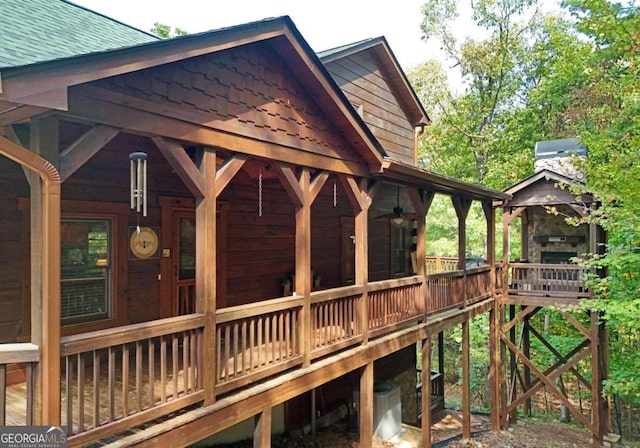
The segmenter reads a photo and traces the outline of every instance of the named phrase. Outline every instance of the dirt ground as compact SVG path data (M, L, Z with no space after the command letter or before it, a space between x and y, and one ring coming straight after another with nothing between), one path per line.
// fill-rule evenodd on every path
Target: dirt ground
M488 415L472 415L472 440L463 442L459 439L462 429L461 412L446 410L436 416L437 421L432 428L432 448L587 448L591 447L591 438L587 431L563 423L537 421L533 419L522 420L507 431L501 432L489 432ZM286 435L274 437L272 447L277 448L359 448L359 437L356 433L345 428L326 428L314 436L308 435L296 436ZM420 432L417 428L403 427L401 438L388 441L374 440L373 448L416 448L420 446ZM235 444L229 447L236 448L253 447L249 440L246 444ZM617 443L615 448L628 448L625 444Z

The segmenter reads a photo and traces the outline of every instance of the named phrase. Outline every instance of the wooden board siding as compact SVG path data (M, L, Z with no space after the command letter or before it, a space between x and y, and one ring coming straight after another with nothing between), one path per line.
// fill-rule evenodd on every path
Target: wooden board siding
M541 180L520 191L515 192L512 199L509 200L509 205L515 207L522 206L562 204L575 203L575 195L570 192L567 188L563 189L556 187L556 182L552 180Z
M241 47L95 82L94 86L146 101L151 105L163 104L153 108L155 112L181 118L188 114L189 119L209 127L251 137L362 165L362 159L336 129L331 117L326 117L309 96L282 59L266 44L256 44L251 46Z
M23 265L20 254L24 252L23 241L22 214L18 207L18 197L29 195L29 187L19 166L0 156L0 261L0 310L0 343L12 343L25 340L29 335L29 320L30 310L29 305L21 300L23 294L29 294L28 285L22 268L26 268L26 275L28 280L29 265Z
M362 106L363 118L390 157L397 161L414 165L414 129L401 107L390 86L385 80L379 65L372 52L362 52L328 63L326 66L331 75L354 106Z

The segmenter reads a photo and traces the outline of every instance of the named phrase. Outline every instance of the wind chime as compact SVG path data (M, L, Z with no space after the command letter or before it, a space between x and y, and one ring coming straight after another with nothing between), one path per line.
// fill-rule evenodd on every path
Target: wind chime
M136 209L138 221L137 223L136 232L139 236L140 231L139 220L140 211L145 218L147 214L147 154L143 152L134 152L129 155L130 165L131 190L130 195L131 209Z

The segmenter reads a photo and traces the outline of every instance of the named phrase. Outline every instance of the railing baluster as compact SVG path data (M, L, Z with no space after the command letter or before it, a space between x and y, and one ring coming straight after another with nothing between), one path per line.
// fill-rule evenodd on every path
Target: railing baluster
M100 354L98 350L93 350L93 402L93 427L95 428L99 426L100 422L100 389L101 391L100 382Z
M172 341L172 379L173 389L172 398L173 400L177 399L178 395L178 385L179 363L179 341L176 335L172 333L171 337Z
M84 431L85 394L85 370L84 359L82 354L77 354L77 374L78 392L77 396L78 404L78 432Z
M66 401L67 399L66 408L67 412L66 416L67 420L67 425L70 433L74 433L73 416L73 368L71 356L65 357L66 381Z
M129 413L128 404L129 382L129 349L128 344L122 344L122 412L123 416L127 416Z
M166 404L167 400L167 342L165 336L161 336L160 341L160 372L161 378L160 382L161 394L161 402Z
M136 353L135 357L136 363L136 374L135 372L136 379L136 412L141 412L143 404L142 403L143 391L142 380L142 371L143 367L142 358L143 349L141 341L136 341Z

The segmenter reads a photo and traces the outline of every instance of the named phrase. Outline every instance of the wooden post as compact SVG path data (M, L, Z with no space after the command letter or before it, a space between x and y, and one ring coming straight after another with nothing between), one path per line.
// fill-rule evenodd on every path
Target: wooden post
M499 345L499 352L498 356L499 362L497 380L499 386L500 408L499 406L500 422L500 430L506 430L508 425L507 412L506 413L507 405L507 390L506 386L507 382L506 369L506 347L504 343L501 339L506 316L506 305L499 303L498 306L498 331L500 340Z
M466 267L466 221L471 204L471 200L459 197L453 196L451 198L458 220L458 269L464 271L463 279L462 298L465 308L467 304Z
M363 344L368 344L368 209L371 204L373 196L377 190L377 185L372 186L371 191L367 189L367 179L362 179L358 185L354 178L341 175L340 178L355 213L355 284L363 286L363 291L359 311L360 330L363 336Z
M253 441L253 448L269 448L271 445L272 421L272 408L268 408L259 413L255 418L255 423Z
M518 378L517 365L517 358L515 353L511 350L509 351L510 363L510 369L509 367L510 377L509 381L511 385L509 401L511 403L517 399ZM514 346L517 346L516 335L516 327L514 324L509 331L509 339ZM515 319L515 305L509 305L509 323ZM517 413L517 408L514 408L510 415L510 423L516 423L518 418Z
M299 178L299 185L301 192L300 202L296 207L295 217L296 221L295 254L295 294L303 297L303 305L301 315L301 335L303 359L303 366L308 367L311 362L311 296L311 225L310 172L308 168L302 168Z
M463 437L462 435L463 440L469 440L471 436L471 430L470 415L471 411L470 402L470 349L469 325L469 321L462 322L462 387Z
M531 315L529 314L523 319L523 328L522 341L523 345L522 349L524 355L527 359L531 359L530 344L530 333L529 328ZM528 365L524 364L523 369L524 376L523 381L523 393L525 393L531 388L531 370ZM532 406L532 402L531 398L525 399L524 408L525 415L531 416Z
M496 431L500 429L500 383L499 374L500 358L499 345L500 341L499 330L498 312L499 306L497 301L498 299L494 294L494 302L490 311L489 318L490 330L489 328L490 365L489 379L490 387L490 426L492 431Z
M216 338L216 256L217 252L216 241L216 152L211 149L204 149L199 171L203 174L204 188L204 197L196 198L196 311L205 314L204 345L203 350L203 370L204 402L206 406L215 402L215 391L217 376L217 368L215 360L217 343Z
M422 341L422 351L421 374L422 389L421 402L422 411L421 420L421 441L420 446L424 448L431 448L431 422L432 418L431 411L431 397L432 393L431 382L431 338L428 338Z
M359 424L360 424L360 448L372 448L373 442L373 410L374 402L373 398L374 392L374 363L370 362L361 368L360 389Z
M496 290L496 253L495 246L496 242L495 233L495 210L491 201L483 201L482 206L486 221L487 243L486 251L487 255L487 260L491 269L490 273L491 297L495 300L489 313L489 391L490 413L490 426L493 431L499 430L499 382L498 378L499 352L498 312L497 301L500 299Z
M32 316L31 335L32 342L41 348L41 361L35 372L36 398L35 423L45 425L57 425L61 424L60 395L60 263L61 195L59 178L55 181L43 177L41 173L32 173L27 175L31 188L31 303ZM54 166L58 166L59 152L58 122L54 116L41 119L32 119L30 137L31 151L49 161Z
M591 394L592 408L591 412L592 436L593 448L599 448L603 447L604 439L604 429L606 425L602 411L602 392L600 354L599 341L600 343L600 330L599 313L591 310L590 314L591 320L590 324L591 354L591 370L592 374L591 385Z
M425 192L419 191L415 188L408 188L409 195L416 214L416 274L422 278L419 295L419 308L422 314L426 314L428 310L428 293L426 279L426 216L435 195L433 192Z

